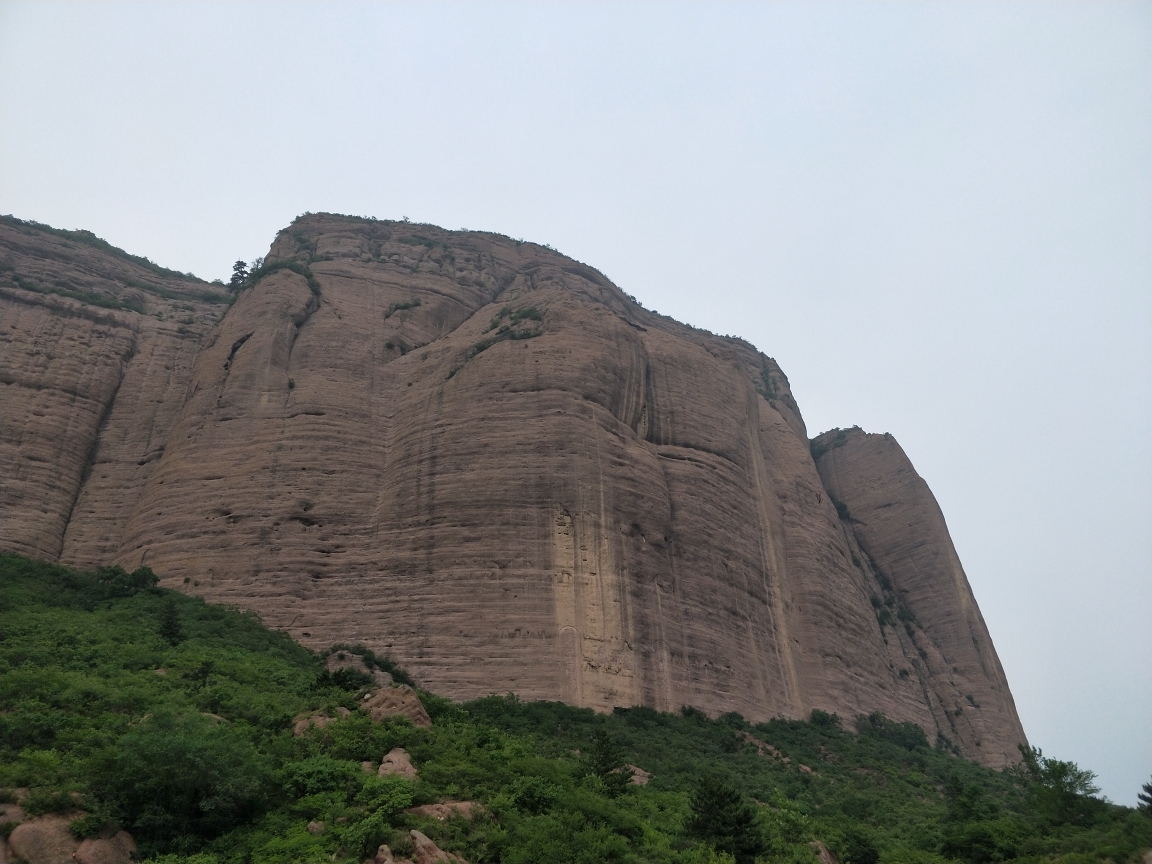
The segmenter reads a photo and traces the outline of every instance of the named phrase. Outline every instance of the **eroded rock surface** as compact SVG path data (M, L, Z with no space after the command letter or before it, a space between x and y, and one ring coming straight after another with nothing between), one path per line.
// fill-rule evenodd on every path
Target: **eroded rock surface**
M4 379L24 382L3 439L3 547L76 564L149 565L167 585L249 608L311 647L358 643L393 657L430 690L461 699L511 691L527 699L557 699L602 710L627 705L740 712L752 720L806 716L814 707L849 717L878 710L954 739L965 754L994 765L1012 758L1022 734L1012 706L988 711L979 738L959 734L936 706L956 672L919 654L931 641L942 658L960 656L972 625L986 645L969 674L987 676L988 693L1003 685L983 623L971 618L944 569L921 578L906 600L926 634L924 645L881 624L870 600L878 590L861 545L872 541L841 519L824 483L854 483L817 470L799 410L778 364L745 342L702 332L641 308L596 271L540 246L478 232L451 232L428 226L309 214L279 234L266 257L302 267L273 272L242 293L217 324L208 305L180 333L166 320L3 288ZM65 255L46 240L20 261ZM920 614L921 597L935 594L944 615ZM924 550L947 540L924 521Z
M418 779L418 772L411 760L410 754L403 748L397 747L388 752L384 757L377 771L379 777L394 775L413 780Z
M417 693L407 685L385 686L377 691L366 694L366 698L361 704L361 708L368 713L373 720L379 722L393 716L407 716L416 727L431 727L432 722Z
M909 678L923 686L925 708L932 717L919 720L924 727L938 729L974 759L996 765L1017 761L1016 743L1025 740L1008 684L937 502L892 435L869 434L853 429L828 432L814 440L817 467L829 493L839 505L845 527L862 552L862 569L873 582L873 597L890 600L897 617L886 630L889 640L901 642Z

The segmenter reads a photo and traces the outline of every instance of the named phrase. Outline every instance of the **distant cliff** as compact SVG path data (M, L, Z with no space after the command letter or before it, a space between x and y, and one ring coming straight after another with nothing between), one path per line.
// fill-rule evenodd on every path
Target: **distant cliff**
M934 498L893 439L852 430L827 433L810 442L787 379L775 362L744 341L714 336L643 309L593 269L537 245L485 233L310 214L279 233L258 276L228 308L221 291L82 237L6 219L0 222L0 328L4 415L0 439L0 540L6 549L72 564L149 565L172 587L257 610L266 622L313 646L356 641L393 656L433 690L460 698L507 691L604 709L638 703L669 711L687 705L759 719L823 709L848 716L880 710L991 766L1013 761L1023 734L1006 681Z

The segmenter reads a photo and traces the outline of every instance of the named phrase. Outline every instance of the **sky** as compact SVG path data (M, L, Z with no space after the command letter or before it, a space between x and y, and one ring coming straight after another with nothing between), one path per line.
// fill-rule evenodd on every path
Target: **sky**
M133 253L208 279L229 277L232 261L264 255L275 233L304 211L328 211L491 231L546 244L595 267L648 307L714 332L744 337L778 361L787 374L811 433L852 425L895 435L938 498L1006 672L1028 737L1048 755L1092 769L1108 798L1131 806L1152 765L1152 2L596 3L0 2L0 211L63 228L84 228Z

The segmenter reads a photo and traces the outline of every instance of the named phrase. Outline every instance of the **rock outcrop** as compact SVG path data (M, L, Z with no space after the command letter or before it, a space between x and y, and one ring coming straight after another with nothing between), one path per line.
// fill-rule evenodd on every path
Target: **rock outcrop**
M383 758L377 772L380 777L393 775L412 780L418 779L418 773L407 751L399 746L389 751Z
M384 687L378 690L367 693L360 706L374 721L379 722L394 716L405 716L417 727L430 727L432 722L417 693L408 685L394 685Z
M923 704L929 716L913 718L926 728L935 728L978 760L983 753L1014 755L1016 744L1025 740L1005 675L933 494L893 437L854 430L834 430L817 437L813 443L818 471L843 520L850 541L861 551L861 568L873 581L875 599L895 613L891 626L884 629L889 640L898 640L910 664L904 668L923 690Z
M865 488L904 489L903 466L879 453L848 461L849 445L813 457L800 411L778 364L745 342L700 331L644 309L595 271L544 247L487 234L310 214L279 234L266 258L295 267L271 268L228 309L190 295L212 287L173 279L161 294L138 289L144 313L24 289L13 277L71 267L100 251L27 226L0 225L2 377L7 395L1 444L4 548L78 565L151 566L169 586L249 608L309 646L356 642L393 657L432 690L460 699L507 691L607 710L619 704L738 712L754 720L821 710L913 720L988 765L1012 761L1023 735L993 649L958 565L903 571L905 550L942 561L956 556L937 516L887 523L892 507L869 513ZM106 250L87 270L126 273L137 263ZM163 275L146 269L107 288L121 298L137 283ZM929 498L898 492L909 513Z

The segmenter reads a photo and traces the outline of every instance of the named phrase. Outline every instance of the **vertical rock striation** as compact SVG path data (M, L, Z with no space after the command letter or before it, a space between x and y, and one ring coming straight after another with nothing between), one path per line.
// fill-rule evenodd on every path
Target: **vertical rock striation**
M540 246L477 232L449 232L429 226L309 214L279 234L266 259L294 267L269 267L214 326L208 307L179 340L144 316L105 326L99 367L77 362L56 375L50 410L30 397L16 407L21 434L3 437L5 506L19 517L3 525L3 546L71 563L148 564L170 585L257 610L268 623L315 647L355 640L396 658L432 689L460 699L507 691L605 709L620 705L738 711L755 720L825 709L849 716L874 711L917 723L989 765L1006 763L1023 737L998 663L969 591L950 573L905 575L887 541L837 513L837 500L856 513L854 489L905 482L893 460L843 467L850 445L821 454L819 472L788 380L775 362L741 340L718 337L644 310L594 270ZM67 344L66 358L91 348L97 324L47 308L35 322L9 310L63 301L3 294L3 333L19 350L4 356L2 374L30 382L44 343ZM916 530L923 551L956 558L935 509ZM970 694L981 704L953 714L956 693ZM974 634L982 648L971 659L958 642ZM901 497L911 511L932 499Z
M893 632L917 653L908 652L936 727L965 752L996 764L1014 760L1016 744L1025 740L1007 681L934 496L892 435L870 435L854 429L834 430L816 438L813 447L820 476L867 559L866 570L877 579L877 596L896 597L893 607L905 614L893 624Z

